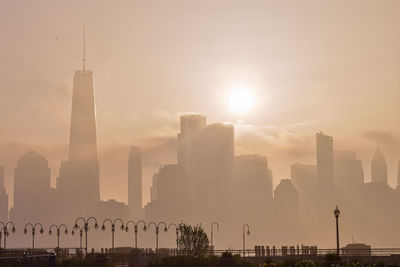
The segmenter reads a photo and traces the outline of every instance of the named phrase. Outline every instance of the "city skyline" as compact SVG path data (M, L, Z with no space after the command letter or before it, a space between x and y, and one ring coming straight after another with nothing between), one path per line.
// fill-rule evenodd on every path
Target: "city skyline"
M127 202L127 196L123 190L127 175L121 172L114 176L118 183L110 183L113 170L123 168L125 164L110 161L111 155L122 158L133 144L143 147L143 162L148 166L143 170L144 204L150 199L148 192L153 174L161 163L174 163L175 136L179 130L179 116L188 113L201 114L207 117L209 122L225 122L235 124L236 150L238 154L257 153L268 157L270 166L274 171L274 187L283 179L290 176L290 165L297 161L312 164L314 159L314 133L320 130L336 138L335 149L356 151L365 169L369 169L372 157L378 144L388 160L388 183L395 188L400 142L400 129L396 126L398 113L399 53L400 42L395 25L400 23L396 13L399 3L390 0L382 4L355 0L354 4L313 2L309 5L264 2L256 0L251 7L244 0L228 5L223 0L219 5L205 0L202 4L170 2L173 8L169 11L167 2L154 7L150 4L133 2L113 6L105 1L97 5L70 3L55 4L49 1L21 6L17 3L1 3L1 33L7 45L0 53L1 96L0 113L9 115L0 117L0 161L5 167L6 189L12 188L12 172L19 156L33 148L48 157L52 175L52 187L56 184L57 171L61 161L66 160L72 91L71 73L81 65L82 25L87 24L88 65L96 74L99 159L103 162L100 180L105 186L101 188L102 198ZM238 83L247 86L257 94L258 103L251 113L240 116L227 110L223 95ZM30 25L29 29L18 22L21 14ZM236 23L241 26L224 33L224 29ZM370 181L370 172L365 172L365 178ZM322 19L319 14L326 14L329 20ZM186 13L192 15L186 24ZM222 9L222 22L217 16ZM366 7L353 13L360 6ZM204 23L204 17L211 18ZM183 35L192 36L186 40ZM163 41L167 35L170 41Z
M6 49L0 51L0 115L0 166L0 200L0 218L9 207L8 219L14 221L19 230L30 220L48 224L70 223L80 216L96 216L100 221L115 218L154 221L204 223L207 227L215 221L222 225L218 245L225 248L238 246L240 240L231 236L244 221L257 233L248 243L254 245L269 242L279 245L300 244L329 246L336 237L325 231L334 225L333 208L340 205L343 245L354 238L376 247L398 247L397 228L400 218L396 211L400 198L400 128L398 124L400 89L400 35L396 35L400 19L392 9L400 7L400 3L391 0L380 6L371 0L357 5L340 2L330 3L311 0L309 5L256 1L251 5L241 0L229 5L227 0L186 3L170 0L158 5L133 1L114 5L102 0L91 6L89 0L83 4L50 4L49 0L21 6L17 3L0 4L0 26L4 16L10 27L0 27L0 32L6 40ZM104 234L93 238L96 249L107 243ZM10 245L23 245L20 231ZM120 244L130 245L129 237L119 237ZM26 10L29 6L43 16L33 16ZM147 235L142 237L144 246L151 244L151 238ZM24 16L23 26L12 16ZM71 237L65 244L73 244ZM166 244L173 244L171 237Z

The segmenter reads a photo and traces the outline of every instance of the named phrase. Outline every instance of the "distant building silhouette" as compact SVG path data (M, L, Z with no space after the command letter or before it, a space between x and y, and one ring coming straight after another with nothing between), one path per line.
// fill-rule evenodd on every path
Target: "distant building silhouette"
M236 209L241 210L240 215L242 220L262 220L263 216L260 211L272 209L273 189L273 181L272 172L268 167L268 162L266 157L258 155L241 155L235 157L232 182L233 190L233 195L232 199Z
M334 155L335 171L335 184L338 190L345 192L349 194L353 194L359 191L364 182L364 173L361 161L356 159L356 152L352 151L335 151Z
M33 220L42 221L50 217L53 203L52 203L50 183L51 176L51 172L46 158L40 154L34 151L30 151L22 156L17 162L17 165L14 171L14 205L10 213L10 218L16 222L21 223Z
M216 124L212 124L204 128L196 134L192 141L192 149L191 162L194 185L194 203L196 207L205 212L210 212L210 209L216 211L217 206L222 209L227 207L231 198L230 189L232 182L232 176L234 157L234 129L232 125Z
M5 222L9 221L8 220L8 197L7 193L5 189L4 174L4 166L0 166L0 221Z
M78 214L86 213L92 209L100 199L99 176L99 165L97 151L96 122L95 114L94 84L93 72L85 68L85 57L84 57L82 70L76 71L74 75L70 133L69 152L68 161L62 162L58 179L57 180L57 187L58 193L63 203L67 205L65 209L72 209Z
M106 201L99 201L94 209L94 212L92 213L96 218L100 220L100 221L105 219L106 218L120 218L124 220L125 221L130 218L130 213L129 208L125 203L117 201L113 199Z
M371 181L374 183L380 183L387 184L388 182L387 171L387 167L386 160L381 150L378 148L372 160L371 167Z
M155 173L152 178L152 184L150 190L150 202L153 202L157 200L158 190L158 173Z
M320 189L327 190L333 190L334 186L334 167L333 144L333 137L325 135L321 132L316 134L317 158L317 176Z
M188 185L187 176L182 166L173 164L163 166L159 171L157 179L155 179L157 190L157 196L155 201L153 201L146 206L146 220L159 220L176 221L184 219L190 211L190 207Z
M139 147L131 147L129 152L128 169L128 204L131 218L137 219L139 218L143 218L142 197L142 167L141 152Z
M292 164L290 169L291 171L291 180L293 184L297 189L302 191L310 189L312 185L314 185L317 179L317 174L316 165L307 164L295 163L296 164Z
M279 184L276 188L274 192L274 207L276 219L277 224L283 229L288 232L290 232L293 234L294 229L298 229L299 215L299 197L297 189L294 186L290 179L282 179Z
M180 117L180 132L177 137L177 159L178 165L182 166L188 178L189 188L189 196L193 204L194 202L195 187L194 176L192 172L192 142L194 137L199 131L207 126L207 122L206 117L199 115L184 115Z

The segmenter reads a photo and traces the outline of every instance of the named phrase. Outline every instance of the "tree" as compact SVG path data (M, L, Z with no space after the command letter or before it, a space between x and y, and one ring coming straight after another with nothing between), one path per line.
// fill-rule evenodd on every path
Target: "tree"
M200 225L193 226L186 224L181 224L179 228L178 247L180 251L185 255L195 256L197 257L204 256L208 252L209 244L209 240L207 235L204 231Z

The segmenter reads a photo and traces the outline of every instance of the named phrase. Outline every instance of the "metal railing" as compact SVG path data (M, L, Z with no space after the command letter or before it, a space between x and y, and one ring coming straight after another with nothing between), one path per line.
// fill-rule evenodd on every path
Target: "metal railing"
M28 253L24 252L20 254L22 255L7 256L3 257L4 256L0 256L0 266L44 266L55 267L56 265L56 254L52 253L38 254L35 254L35 252Z

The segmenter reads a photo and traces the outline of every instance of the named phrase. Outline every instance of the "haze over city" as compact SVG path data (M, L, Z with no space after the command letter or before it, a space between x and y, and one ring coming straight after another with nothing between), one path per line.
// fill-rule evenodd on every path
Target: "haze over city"
M17 209L14 202L15 178L30 176L22 159L41 161L50 172L49 198L68 210L68 201L85 202L85 197L96 203L81 209L106 216L101 210L123 211L122 217L181 220L200 222L207 226L217 217L225 224L220 237L221 247L240 247L240 226L247 217L259 232L249 240L249 246L268 243L297 245L305 241L308 245L335 246L333 208L341 204L344 223L343 245L355 240L379 247L399 247L397 223L400 222L396 201L400 201L400 128L398 124L400 89L400 1L251 1L247 0L159 1L4 1L0 3L0 166L4 166L4 185L11 217L23 218L26 214L23 204ZM134 193L136 212L128 201L128 171L140 177L141 190ZM93 178L79 190L75 200L69 200L74 178L80 176ZM237 240L228 239L239 224ZM89 93L72 98L82 87ZM57 220L80 216L70 212ZM268 228L285 229L285 233L269 232ZM45 212L38 217L48 222L51 218ZM187 202L188 206L172 209L168 207ZM237 209L245 210L246 218L237 215ZM101 247L105 242L102 236L95 239ZM167 199L173 204L161 204L157 199ZM327 228L332 228L332 234L321 236ZM163 194L153 188L165 185ZM85 191L87 184L99 189ZM148 236L143 242L148 245L153 243ZM162 177L171 177L171 183L163 181ZM24 244L19 237L14 246ZM129 240L120 237L122 243L129 244ZM170 234L169 246L175 243ZM382 231L370 232L375 226ZM381 217L373 221L367 218Z

